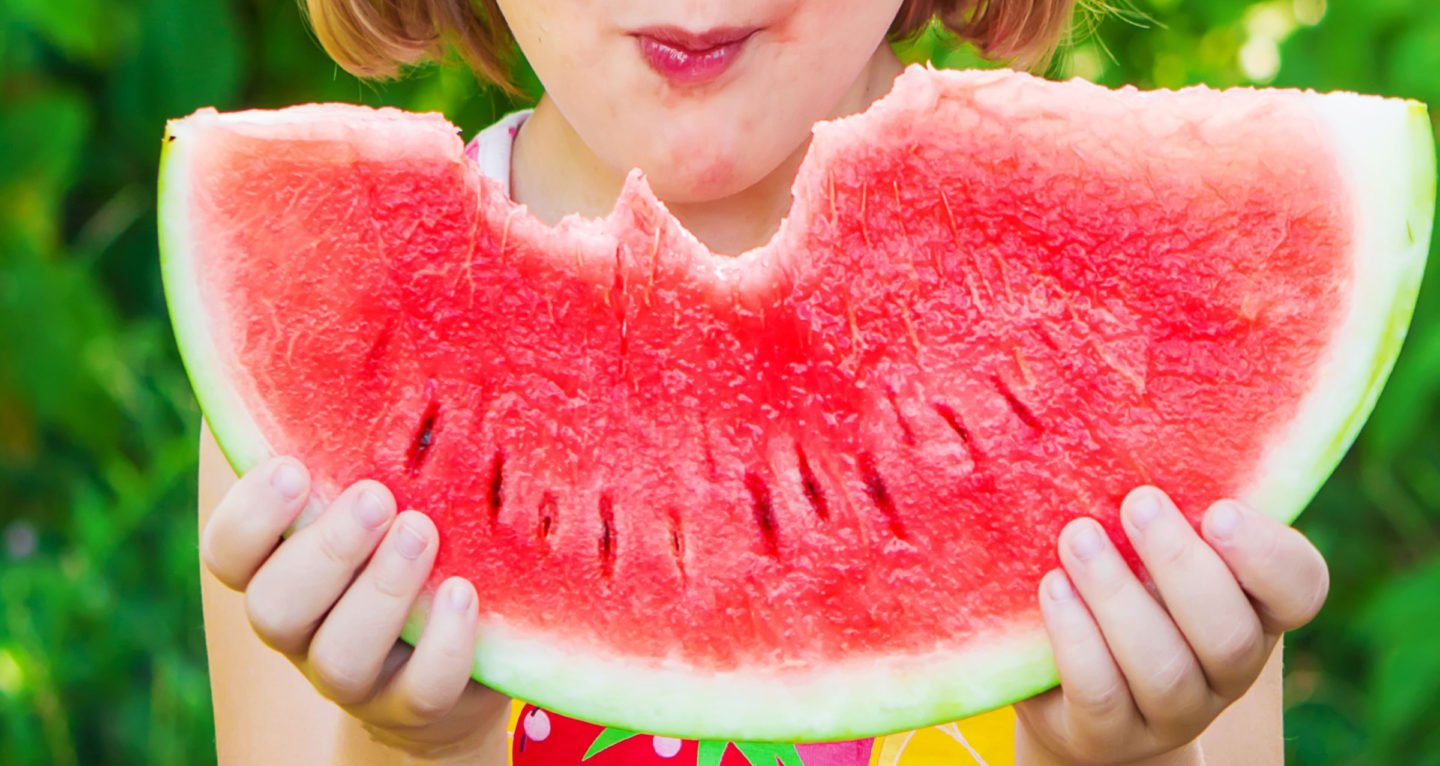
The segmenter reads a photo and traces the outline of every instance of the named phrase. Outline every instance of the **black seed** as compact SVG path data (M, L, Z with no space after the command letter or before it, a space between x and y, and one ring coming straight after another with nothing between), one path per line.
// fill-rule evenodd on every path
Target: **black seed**
M552 533L556 524L555 514L557 502L553 493L547 491L543 495L538 511L539 517L538 533L541 540L547 539Z
M685 575L684 559L685 553L685 542L681 518L678 509L671 508L666 512L672 554L682 579Z
M935 410L952 430L959 435L962 440L968 447L972 442L972 437L969 431L952 408L946 404L938 402L932 405Z
M438 418L439 404L437 400L432 400L423 414L407 453L407 471L412 476L417 475L435 440L435 429Z
M867 493L875 505L886 517L892 532L897 538L904 539L905 535L893 500L883 479L879 474L872 455L866 451L859 454L859 465L866 488Z
M497 520L504 502L503 485L503 475L505 458L503 449L497 449L492 460L491 475L488 499L490 520L493 524Z
M767 483L756 473L747 471L745 475L745 484L752 497L752 508L755 520L761 534L763 546L766 552L773 556L778 554L777 526L772 503L771 491Z
M931 405L935 411L954 432L958 435L970 454L972 461L978 464L982 456L978 446L974 441L971 433L955 410L943 402L936 402Z
M807 500L818 517L823 521L829 519L828 502L802 448L797 443L796 450L798 467L801 477L803 490Z
M601 563L602 573L608 578L613 570L615 553L616 533L614 526L614 519L612 498L607 494L603 494L599 502L599 510L601 525L601 532L598 546Z

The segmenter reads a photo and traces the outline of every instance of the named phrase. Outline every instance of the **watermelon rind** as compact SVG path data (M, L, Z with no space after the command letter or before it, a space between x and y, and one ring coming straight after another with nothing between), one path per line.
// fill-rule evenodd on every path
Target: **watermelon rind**
M1257 472L1257 479L1239 498L1275 518L1290 524L1313 498L1354 441L1375 404L1397 358L1412 317L1430 244L1436 197L1435 146L1427 107L1414 101L1382 100L1349 94L1310 95L1310 107L1330 129L1342 173L1357 203L1354 239L1354 281L1346 314L1305 398L1283 436L1272 443Z
M193 195L186 153L189 143L178 143L177 123L172 121L167 127L162 150L158 185L159 247L166 302L186 371L202 412L221 450L237 473L243 473L273 454L273 450L225 374L207 323L196 320L205 316L191 249L196 241L186 203Z
M805 741L869 736L968 717L1054 687L1058 680L1047 638L1041 629L999 627L962 650L807 667L751 668L745 672L698 674L680 661L639 664L628 658L605 656L548 634L528 633L496 617L483 618L472 671L476 679L499 690L596 723L662 734L756 741ZM1267 452L1252 484L1239 496L1276 519L1292 522L1317 491L1357 435L1396 359L1414 306L1429 245L1435 199L1435 157L1428 114L1420 103L1340 94L1310 94L1306 101L1330 132L1355 209L1354 280L1344 317L1296 416ZM208 328L194 267L197 238L187 211L195 200L190 175L193 158L185 135L217 120L229 126L264 123L266 113L208 114L170 123L162 159L160 189L162 272L177 340L202 410L233 469L242 473L273 453L223 368ZM462 162L463 143L438 116L435 129L448 131L448 140L433 142L449 161ZM402 634L412 644L419 639L428 611L428 597L420 600ZM379 142L391 139L364 113L344 115L362 127L354 135ZM952 77L997 76L945 72ZM316 111L317 125L328 115Z

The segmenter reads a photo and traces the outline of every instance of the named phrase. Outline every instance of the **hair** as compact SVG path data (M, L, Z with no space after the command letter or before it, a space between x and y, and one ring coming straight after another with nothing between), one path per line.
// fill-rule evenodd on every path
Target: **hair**
M513 92L511 73L515 46L495 0L302 0L315 33L327 53L344 69L363 78L393 78L410 66L443 59L452 47L479 75ZM934 19L959 38L975 45L986 57L1032 67L1046 64L1068 28L1077 0L905 0L889 32L892 41L920 35Z

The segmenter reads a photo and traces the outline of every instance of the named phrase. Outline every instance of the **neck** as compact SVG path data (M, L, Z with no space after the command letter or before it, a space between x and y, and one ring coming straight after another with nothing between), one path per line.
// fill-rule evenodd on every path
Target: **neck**
M513 198L542 220L553 225L568 214L602 218L611 211L626 175L604 164L581 139L548 97L542 97L532 116L525 123L517 137L513 154L511 186ZM766 177L737 193L710 201L666 205L686 229L717 253L740 253L768 242L791 207L791 186L809 145L808 139ZM826 118L831 119L860 112L887 92L903 67L888 46L882 44L856 82Z

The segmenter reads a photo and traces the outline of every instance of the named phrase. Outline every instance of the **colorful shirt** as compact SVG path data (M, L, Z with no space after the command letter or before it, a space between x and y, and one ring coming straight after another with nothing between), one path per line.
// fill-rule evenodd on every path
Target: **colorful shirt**
M760 766L1014 766L1015 712L1008 707L956 723L872 739L834 743L786 745L702 742L632 733L585 723L515 701L512 707L510 741L511 766Z
M1015 713L1011 707L955 723L873 739L837 743L785 745L703 742L632 733L581 722L516 701L510 721L512 766L659 766L975 766L1014 766ZM476 136L466 150L487 176L502 183L508 194L513 140L530 111L509 114Z

